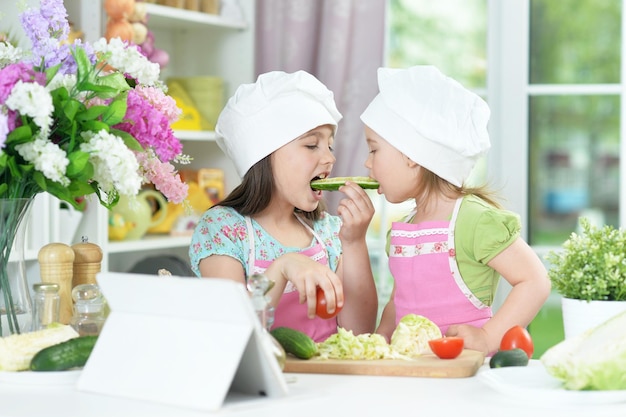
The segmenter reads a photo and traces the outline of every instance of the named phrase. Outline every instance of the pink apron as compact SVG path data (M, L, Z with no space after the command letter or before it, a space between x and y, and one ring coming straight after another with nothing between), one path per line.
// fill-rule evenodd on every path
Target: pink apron
M451 221L433 221L416 224L396 222L392 224L389 255L389 267L395 282L395 294L396 326L402 317L410 313L418 314L428 318L438 325L444 335L451 324L469 324L480 328L492 315L491 308L483 303L468 289L459 272L455 256L454 237L454 228L462 198L456 202Z
M288 282L281 298L274 312L274 322L272 328L284 326L299 330L309 335L314 341L318 342L326 340L329 336L337 332L337 321L336 317L327 320L316 317L310 320L307 315L307 305L299 303L299 294L292 282ZM250 252L248 264L248 274L263 273L273 261L261 260L255 260L255 245L254 238L255 234L250 218L246 216L246 221L249 239ZM328 256L320 238L311 227L296 215L296 217L312 234L316 240L316 244L309 248L298 252L324 265L328 265Z

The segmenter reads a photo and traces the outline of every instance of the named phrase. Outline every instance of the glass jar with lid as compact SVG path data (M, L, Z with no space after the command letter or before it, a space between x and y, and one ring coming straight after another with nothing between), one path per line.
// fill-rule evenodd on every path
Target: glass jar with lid
M74 306L73 315L70 324L81 336L90 335L99 335L105 320L105 306L106 302L97 284L80 284L73 288L72 293L72 298L74 302Z
M55 283L45 282L40 282L33 285L34 294L33 295L33 317L31 330L35 331L47 328L51 323L59 322L60 310L60 302L59 285Z

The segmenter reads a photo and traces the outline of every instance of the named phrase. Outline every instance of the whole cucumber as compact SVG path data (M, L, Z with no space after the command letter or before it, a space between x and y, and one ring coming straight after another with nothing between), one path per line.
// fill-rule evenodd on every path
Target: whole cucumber
M529 358L525 351L519 348L515 348L508 350L501 350L494 354L490 360L489 364L490 368L497 368L513 366L527 366L529 362Z
M279 342L287 354L290 354L301 359L309 359L317 353L317 345L308 335L298 330L287 327L278 327L270 330L271 335Z
M73 338L61 343L47 347L36 353L31 361L30 368L33 371L62 371L77 367L81 367L85 365L94 347L97 340L97 336L90 335L88 336L81 336Z

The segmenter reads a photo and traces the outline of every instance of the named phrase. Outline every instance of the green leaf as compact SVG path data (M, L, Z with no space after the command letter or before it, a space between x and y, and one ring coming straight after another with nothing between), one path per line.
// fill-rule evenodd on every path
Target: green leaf
M32 140L33 135L33 131L29 125L23 125L16 128L8 134L6 140L6 144L12 146L20 144L26 143Z
M102 120L111 126L121 123L124 119L127 109L126 98L118 99L111 102L106 111L102 116Z
M7 162L7 166L10 172L10 175L12 179L20 182L23 176L22 171L18 165L17 161L16 161L15 157L11 156L8 160Z
M117 72L101 77L99 77L98 81L98 85L108 87L115 90L120 93L130 90L131 88L125 78L124 75L118 72Z
M76 62L77 66L77 86L78 86L91 77L93 68L91 63L87 54L83 48L74 48L72 52Z
M47 182L45 177L40 171L34 170L33 173L33 178L35 182L39 187L42 191L46 192L48 189Z
M66 170L66 175L70 178L74 178L80 175L82 171L84 171L89 162L89 154L85 152L79 151L74 151L68 155L69 162L68 166Z
M83 111L76 115L75 119L80 122L84 121L97 119L99 117L107 111L108 107L103 105L99 105L97 106L93 106Z
M134 151L138 151L140 152L144 150L140 143L133 136L127 132L120 130L115 129L111 129L111 133L122 138L126 146L130 149Z
M46 78L46 84L48 84L54 77L58 72L61 66L61 64L57 64L57 65L51 67L45 70Z
M84 131L91 131L95 133L99 132L102 130L104 130L108 132L110 130L110 126L107 124L98 120L90 120L81 124L81 130Z
M69 121L73 121L75 119L76 115L83 107L82 103L74 99L68 99L59 104L62 109L62 113Z

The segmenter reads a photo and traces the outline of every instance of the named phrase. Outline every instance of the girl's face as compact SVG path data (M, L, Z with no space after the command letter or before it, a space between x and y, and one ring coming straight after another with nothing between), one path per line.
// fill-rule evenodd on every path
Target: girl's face
M336 160L333 154L333 128L329 125L324 125L313 129L280 148L272 154L271 159L276 189L276 196L277 202L283 202L307 212L314 211L322 198L322 192L311 189L310 184L311 180L328 177Z
M364 166L370 170L369 175L378 181L380 185L377 193L385 195L386 200L392 203L399 203L415 197L414 191L417 183L420 170L420 166L413 161L389 143L369 127L365 126L365 131L366 141L369 149L369 153Z

